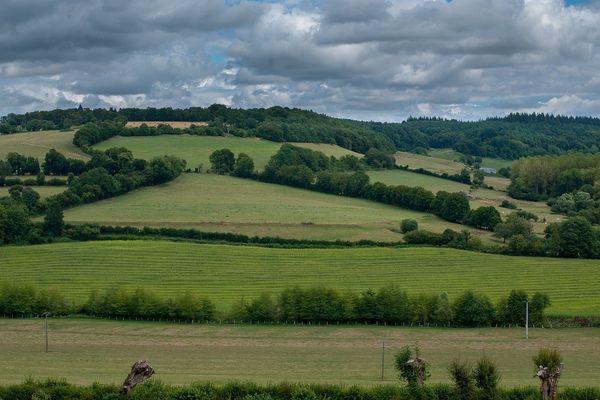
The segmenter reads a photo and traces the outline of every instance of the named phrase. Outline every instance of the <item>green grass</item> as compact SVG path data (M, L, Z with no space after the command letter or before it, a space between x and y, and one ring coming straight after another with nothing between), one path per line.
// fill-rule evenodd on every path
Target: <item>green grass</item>
M0 159L4 159L9 152L17 152L24 155L36 157L42 162L47 152L52 148L63 154L67 157L85 160L90 158L72 143L74 131L63 132L61 131L40 131L38 132L31 132L6 135L0 135Z
M333 240L338 239L351 240L368 239L388 241L398 241L402 236L390 229L398 229L401 220L407 218L417 219L423 227L438 231L448 228L460 229L460 225L449 223L432 215L364 200L325 194L244 179L210 174L185 174L172 182L164 185L145 188L117 197L99 202L70 209L65 212L65 221L74 223L93 222L108 224L189 227L210 231L224 231L254 235Z
M131 365L136 359L148 359L156 371L155 379L172 384L188 384L195 381L225 382L230 380L268 382L291 381L375 385L381 383L381 340L386 339L385 383L392 384L398 382L393 365L393 355L400 347L418 342L424 358L430 363L430 382L448 382L447 368L454 356L473 361L486 354L497 362L502 376L501 386L538 385L533 376L532 356L542 346L558 347L564 356L567 368L560 381L561 387L597 385L597 372L600 368L600 337L598 329L531 329L529 341L524 339L522 329L456 329L367 327L187 325L159 323L51 319L49 323L49 353L44 352L43 320L22 320L0 319L0 384L20 383L29 376L35 378L60 377L77 384L106 383L121 384Z
M403 170L381 170L377 171L367 171L371 182L381 182L390 185L402 185L414 187L418 185L435 193L439 191L457 192L461 191L468 192L471 186L462 183L436 177Z
M40 194L41 198L46 198L51 196L57 194L61 193L66 190L66 186L27 186L34 190ZM0 197L7 196L9 195L9 187L0 187Z
M438 158L451 161L460 161L461 153L454 150L450 148L444 148L442 149L432 149L428 151L428 155L432 157ZM512 160L508 160L496 158L482 157L482 161L481 166L483 167L499 169L504 167L508 167L512 164Z
M426 156L405 152L395 152L396 165L407 165L412 169L416 169L421 168L441 174L445 172L449 174L458 174L465 168L464 164L448 159L441 158L433 156Z
M319 285L345 290L359 291L394 284L413 293L436 293L446 291L454 298L468 289L487 294L495 301L504 296L512 289L546 292L551 298L550 314L600 316L600 260L582 260L503 256L441 248L413 247L391 248L321 249L283 249L242 246L147 241L108 241L52 244L21 247L3 247L0 253L1 281L35 284L45 288L55 288L69 298L80 301L86 299L91 289L121 286L131 290L143 287L169 297L188 289L214 299L220 309L225 309L242 297L253 297L264 291L276 293L286 287L297 285L310 286Z
M209 157L212 152L219 149L228 148L237 155L241 152L245 153L252 157L258 170L262 170L271 157L278 151L282 144L261 139L255 138L223 137L176 135L165 135L161 136L141 137L115 137L93 146L101 151L113 147L125 147L131 150L136 158L150 159L164 154L175 155L186 160L190 168L196 168L199 164L203 164L203 171L210 167ZM293 143L296 145L324 152L328 155L339 157L346 154L358 154L337 146L325 144Z

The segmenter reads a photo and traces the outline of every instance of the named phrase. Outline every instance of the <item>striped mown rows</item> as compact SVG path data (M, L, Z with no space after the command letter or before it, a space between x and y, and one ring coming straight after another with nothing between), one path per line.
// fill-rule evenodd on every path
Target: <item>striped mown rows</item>
M547 292L553 301L549 313L569 315L600 315L600 261L503 256L438 248L276 249L245 246L207 245L161 241L108 241L104 242L71 243L0 248L0 282L26 282L59 290L70 299L83 301L92 289L119 286L131 289L144 287L169 296L189 289L214 299L220 309L225 309L242 297L250 298L264 291L275 293L292 285L310 286L319 285L345 290L357 291L394 284L413 293L436 293L447 290L452 298L467 289L488 294L494 301L514 289Z

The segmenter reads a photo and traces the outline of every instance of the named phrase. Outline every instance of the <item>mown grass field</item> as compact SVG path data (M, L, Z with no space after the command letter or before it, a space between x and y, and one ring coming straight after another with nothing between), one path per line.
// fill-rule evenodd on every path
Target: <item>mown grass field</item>
M431 156L426 156L405 152L395 152L396 165L407 165L412 169L416 169L421 168L441 174L445 172L449 174L459 174L463 168L465 168L464 164L447 159Z
M19 133L7 135L0 135L0 159L4 159L9 152L17 152L29 156L37 157L42 163L47 152L52 148L63 154L67 157L85 160L90 158L72 143L74 131L62 132L64 131L53 130L55 131L46 131Z
M51 196L57 194L61 193L66 190L66 186L27 186L39 193L41 198L46 198ZM0 197L7 196L9 195L9 187L0 187Z
M226 382L230 380L268 382L290 381L373 385L381 383L381 343L385 338L386 347L384 384L398 382L393 367L393 355L401 346L419 343L423 356L430 364L431 382L448 382L447 367L454 357L473 361L485 354L496 360L502 375L501 386L536 385L531 357L541 346L556 346L563 353L567 367L561 379L561 387L597 385L597 372L600 368L600 333L598 329L530 329L530 340L523 339L523 329L456 329L368 327L297 326L182 325L163 323L51 319L49 323L49 353L44 352L43 320L22 320L0 319L0 384L18 383L30 376L34 378L61 377L75 384L108 383L121 384L134 360L148 359L157 372L154 378L172 384L188 384L194 381Z
M241 152L245 153L252 157L258 170L262 170L271 157L278 151L282 144L257 138L222 137L177 135L165 135L161 136L141 137L115 137L93 146L101 151L113 147L125 147L131 150L136 158L148 159L165 154L178 156L186 160L189 168L195 169L202 163L204 171L210 167L209 155L216 150L227 148L237 155ZM334 145L305 143L293 143L295 145L321 151L328 155L338 157L347 154L358 154Z
M439 158L452 161L457 161L460 159L461 153L458 152L450 148L443 148L441 149L429 149L428 154L432 157ZM508 167L512 164L511 160L500 159L496 158L482 157L482 161L481 166L483 167L499 169L504 167Z
M242 297L251 298L263 292L277 293L284 288L296 285L309 286L321 285L342 290L360 291L394 284L412 293L439 293L446 290L452 298L469 289L488 294L494 301L504 296L512 289L522 289L529 292L543 291L552 298L549 314L600 316L600 260L581 260L503 256L441 248L415 247L390 248L320 249L286 249L143 240L139 241L109 241L49 244L23 247L1 247L0 252L0 282L29 283L58 290L67 297L79 301L85 300L93 288L101 289L118 286L130 289L143 287L169 297L188 289L213 299L221 310L225 310Z
M92 222L119 225L190 227L208 231L225 231L252 235L333 240L354 240L367 239L387 241L398 241L402 236L391 229L398 229L401 219L414 218L425 228L441 232L447 228L460 230L460 225L444 221L433 215L364 200L326 194L245 179L209 174L185 174L168 184L140 189L121 196L74 208L65 211L65 221L73 223Z

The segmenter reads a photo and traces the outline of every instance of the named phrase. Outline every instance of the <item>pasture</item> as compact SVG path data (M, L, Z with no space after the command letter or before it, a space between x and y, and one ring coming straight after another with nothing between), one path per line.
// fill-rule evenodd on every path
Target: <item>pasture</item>
M65 211L65 221L72 223L82 223L89 222L116 225L187 227L208 231L234 232L251 235L332 240L353 240L368 239L386 241L398 241L402 236L391 229L398 229L401 219L414 218L425 228L441 232L448 227L460 231L460 225L444 221L433 215L360 199L332 195L251 180L210 174L184 174L172 182L163 185L144 188L117 197L70 209Z
M412 169L416 169L421 168L441 174L445 172L449 174L458 174L465 168L464 164L452 160L430 156L426 156L400 151L395 153L396 164L402 166L407 165Z
M102 151L112 147L125 147L132 151L135 157L149 160L154 157L164 155L175 155L186 160L189 168L196 169L201 163L203 172L210 167L209 155L216 150L227 148L237 155L242 152L247 154L253 158L256 168L261 171L270 159L281 147L282 143L274 142L257 138L245 138L226 136L160 135L162 136L134 137L115 137L97 144L93 147ZM339 157L346 154L361 155L348 150L331 144L293 143L295 145L321 151L330 156Z
M82 152L79 148L72 144L74 131L62 131L55 130L49 131L28 132L5 135L0 135L0 159L4 159L9 152L16 152L28 156L37 157L42 163L46 154L50 149L54 149L70 158L85 160L89 159L89 156Z
M370 385L399 382L393 366L393 356L402 346L419 344L424 358L430 363L431 382L449 382L447 367L454 357L474 361L485 354L495 360L502 375L501 386L536 385L531 357L541 346L555 346L563 353L567 369L560 382L562 386L589 386L597 384L597 372L600 368L600 333L598 328L576 329L530 329L530 340L524 339L522 329L493 328L481 329L400 328L377 326L326 326L186 325L162 323L72 319L51 319L49 323L49 353L44 352L44 320L0 319L0 352L4 359L0 366L0 384L18 383L29 377L37 378L60 377L76 384L107 383L120 384L135 359L148 359L157 372L154 378L170 384L188 384L195 381L225 382L235 380L263 383L284 381L356 384ZM381 379L381 344L385 338L386 348L383 383Z
M27 186L34 190L39 194L42 199L61 193L66 190L67 186ZM9 195L9 187L0 187L0 197L7 196Z
M431 247L308 249L273 248L144 240L58 243L21 247L3 247L0 253L0 282L31 283L43 288L56 289L67 298L80 302L86 300L92 288L103 289L119 286L129 290L143 287L164 296L171 296L189 290L212 299L220 310L228 310L232 304L243 297L252 298L263 292L276 293L290 286L322 286L358 292L371 288L378 288L393 284L414 294L448 292L451 300L468 289L487 294L494 301L507 295L511 289L522 289L531 293L538 291L547 293L553 301L547 313L576 316L600 316L600 260L586 260L506 256Z
M160 125L166 125L179 129L188 128L193 125L200 126L206 126L209 124L206 122L196 122L174 121L128 121L125 126L128 127L139 127L144 124L150 127L156 127Z

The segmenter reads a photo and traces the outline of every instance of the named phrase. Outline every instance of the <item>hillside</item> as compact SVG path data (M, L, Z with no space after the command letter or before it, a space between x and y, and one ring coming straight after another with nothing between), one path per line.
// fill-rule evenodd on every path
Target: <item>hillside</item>
M600 261L504 256L440 248L417 247L405 248L305 249L282 249L245 246L205 245L144 240L140 241L108 241L52 244L24 247L5 247L0 254L3 280L25 283L30 282L43 287L56 289L68 299L85 300L93 288L103 289L119 286L129 289L143 287L163 295L172 295L188 290L207 296L216 302L219 308L226 309L242 297L251 298L265 291L274 293L294 285L315 286L358 291L395 284L411 293L436 293L447 291L451 298L468 289L487 294L494 300L514 289L546 292L552 300L549 314L600 316Z
M431 214L403 209L370 201L326 194L245 179L209 174L186 174L165 185L144 188L124 195L92 204L79 206L65 211L65 221L73 223L83 223L88 222L119 225L190 227L206 231L220 231L240 233L251 235L334 240L355 240L366 239L386 241L398 241L402 236L390 229L398 229L401 219L414 218L425 228L440 232L447 228L460 230L460 225L444 221Z
M160 155L169 154L175 155L186 160L188 168L197 168L201 163L204 170L210 167L209 155L216 150L227 148L236 154L245 153L252 157L256 168L262 170L273 154L277 152L281 144L264 139L216 136L163 135L161 136L127 137L115 137L95 145L93 149L104 150L114 147L125 147L132 151L136 157L148 160ZM294 143L295 145L310 148L332 156L339 157L346 154L357 154L338 146L327 144L303 143Z
M48 150L54 149L68 157L85 160L89 159L88 155L84 153L72 143L74 134L74 131L62 132L64 131L49 131L18 133L7 135L0 135L0 159L4 159L9 152L16 152L24 155L36 157L42 162Z

